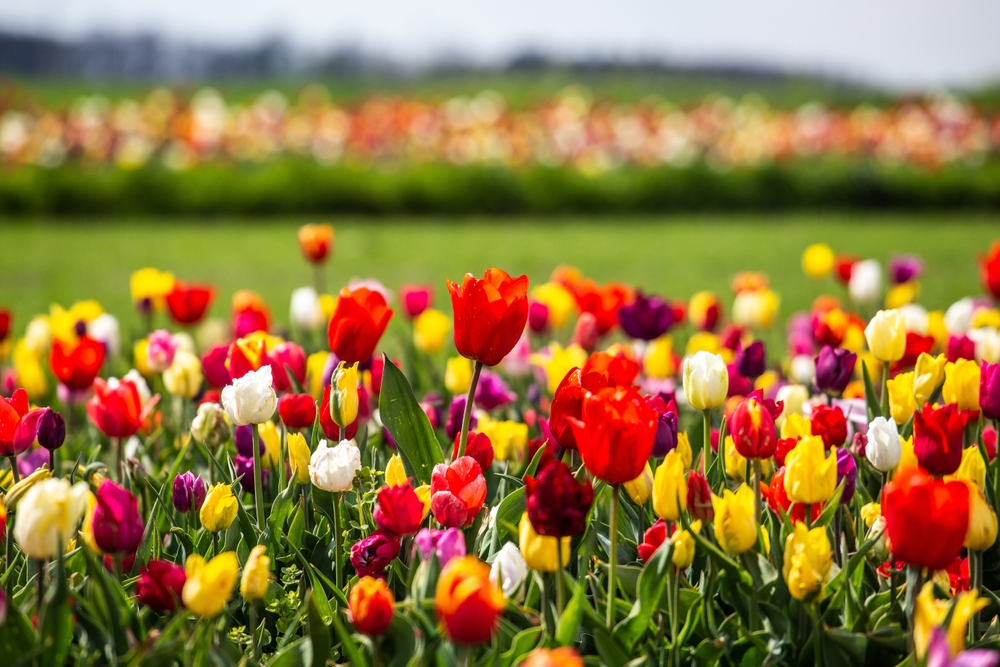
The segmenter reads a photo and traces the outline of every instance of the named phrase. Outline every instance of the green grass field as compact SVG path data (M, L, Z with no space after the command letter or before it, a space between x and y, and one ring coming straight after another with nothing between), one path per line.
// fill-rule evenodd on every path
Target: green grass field
M964 295L981 293L975 259L984 253L990 241L1000 237L1000 215L837 215L793 214L777 216L694 216L627 219L335 219L337 252L327 271L329 288L339 288L352 277L376 277L393 289L403 282L430 282L437 287L437 305L448 311L444 278L460 279L465 272L481 273L487 266L498 266L541 283L559 263L571 263L599 281L619 279L674 298L687 298L700 288L728 295L728 280L741 269L765 271L782 297L782 316L804 308L821 292L841 289L832 283L816 284L803 277L799 264L802 250L811 242L826 241L837 251L885 260L894 252L918 253L926 262L921 301L930 308L942 308ZM312 272L299 255L295 233L304 220L231 220L125 219L109 221L28 221L0 223L0 304L14 310L16 331L21 332L31 314L46 311L52 302L67 305L79 299L95 298L121 318L124 330L134 330L139 320L130 306L129 274L145 265L170 270L182 279L212 282L221 292L213 313L225 317L232 292L242 287L256 290L265 297L279 321L287 321L288 297L294 288L311 283Z

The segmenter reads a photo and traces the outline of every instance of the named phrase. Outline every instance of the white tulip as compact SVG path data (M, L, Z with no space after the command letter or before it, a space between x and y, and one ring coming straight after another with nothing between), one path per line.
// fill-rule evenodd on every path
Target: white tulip
M790 371L790 378L801 385L811 385L815 374L815 364L812 355L797 355L791 360Z
M887 420L881 416L876 418L869 424L865 454L871 464L877 469L883 472L893 470L899 464L902 452L900 439L895 421L891 417Z
M317 488L334 493L347 491L352 487L355 476L362 466L360 449L352 442L345 440L340 442L337 446L330 448L326 440L320 440L318 447L312 454L309 465L309 473L311 481Z
M29 557L40 560L50 559L57 556L61 548L63 551L74 537L87 506L89 487L84 481L71 486L67 480L60 478L51 478L35 483L17 503L17 515L13 531L15 539L23 552Z
M729 380L727 367L721 356L702 350L691 357L685 358L683 366L683 387L686 400L695 410L706 410L721 406L727 397Z
M974 352L976 360L981 363L985 361L989 363L995 363L1000 362L1000 332L991 327L981 327L983 328L972 329L967 332L968 337L974 342Z
M109 313L103 313L91 321L87 325L87 332L88 336L104 344L109 357L117 356L120 350L120 329L118 319Z
M776 401L783 402L782 417L792 414L803 414L803 407L809 398L809 394L808 390L804 385L796 384L781 386L776 395Z
M912 303L903 305L898 309L902 315L906 324L906 328L908 332L916 333L923 336L927 334L928 326L928 312L922 305Z
M499 586L505 596L509 597L519 588L527 573L527 567L524 559L518 547L511 542L506 542L497 555L491 566L489 578L494 585Z
M311 287L302 287L293 291L290 304L290 321L296 326L308 330L314 330L321 326L324 318L318 295L315 289Z
M944 324L949 333L956 336L960 336L965 333L969 329L974 309L974 303L971 297L965 297L954 303L946 310L944 317Z
M196 354L195 342L193 337L188 332L182 331L173 334L173 339L178 351L182 350L191 354Z
M848 286L849 295L853 301L860 303L874 303L879 297L882 290L882 269L877 260L870 259L858 262L853 265Z
M231 421L235 425L260 424L270 419L274 414L277 404L277 397L272 386L272 371L269 365L254 371L250 371L241 378L234 380L232 384L224 388L221 396L222 404Z
M24 340L27 348L39 354L47 353L51 343L51 329L47 317L43 316L35 316L29 323L26 329Z

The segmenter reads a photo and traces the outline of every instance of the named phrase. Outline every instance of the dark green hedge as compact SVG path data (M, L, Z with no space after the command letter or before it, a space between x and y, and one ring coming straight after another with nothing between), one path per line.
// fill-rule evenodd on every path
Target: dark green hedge
M156 166L130 170L69 165L55 169L21 168L0 171L0 215L220 214L247 215L359 213L366 214L581 213L642 213L715 210L962 208L1000 209L1000 160L991 160L980 166L955 165L936 170L829 159L781 163L756 169L715 170L703 165L685 169L628 167L591 177L572 169L537 167L516 172L501 167L430 165L398 167L324 167L309 161L284 160L263 165L204 166L176 174Z

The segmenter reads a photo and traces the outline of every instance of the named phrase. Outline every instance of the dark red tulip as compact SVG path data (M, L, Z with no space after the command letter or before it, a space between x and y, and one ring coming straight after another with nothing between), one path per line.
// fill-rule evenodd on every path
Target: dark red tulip
M985 419L1000 420L1000 363L989 363L983 360L981 368L979 395L980 408Z
M388 534L398 537L404 537L416 533L422 522L424 505L408 481L407 482L397 486L385 486L380 489L377 495L377 503L374 512L374 519L379 528Z
M532 332L542 334L547 328L549 323L549 307L544 303L532 300L529 304L528 317L527 323Z
M226 344L221 344L213 347L201 357L204 374L205 379L208 385L218 388L222 388L231 384L232 378L226 364L230 345Z
M316 402L310 394L293 394L289 393L281 396L278 403L279 417L286 428L295 429L303 429L313 425L316 414Z
M400 548L400 541L398 537L391 536L380 530L367 537L358 541L351 548L350 560L360 578L366 576L385 577L385 568L398 556Z
M540 535L563 537L581 535L586 529L587 517L594 497L593 489L588 478L582 483L576 480L566 463L557 459L540 471L536 478L529 475L525 477L525 493L527 513L533 527Z
M140 602L158 613L172 612L180 606L183 588L186 581L186 576L184 568L168 561L155 559L150 561L141 570L135 585L137 596Z
M468 437L465 455L473 458L479 463L481 470L488 470L492 464L495 455L492 443L489 437L485 434L478 432L469 432ZM458 450L460 442L460 433L454 437L453 451L452 455L453 459L458 458Z
M756 340L746 347L739 346L737 350L736 363L736 370L742 376L748 378L756 378L763 374L767 368L766 351L763 341Z
M653 447L652 455L658 458L663 458L676 447L679 427L676 405L671 401L670 405L660 396L645 396L646 403L657 412L658 417L656 434Z
M817 405L813 410L811 417L811 434L822 437L826 448L843 446L847 438L847 420L839 406Z
M409 319L415 318L431 306L433 299L433 288L429 285L404 285L400 285L399 296L405 313Z
M38 444L49 451L53 451L60 448L65 441L66 433L66 427L64 418L60 413L55 411L50 408L45 408L38 422L37 429L37 438Z
M138 511L138 501L132 493L110 480L105 480L96 492L97 503L94 510L93 523L93 534L98 547L103 551L109 553L126 554L135 552L141 541L144 529L144 523Z
M948 340L946 347L946 357L948 362L955 362L961 359L973 360L975 357L975 343L967 335L957 336L951 335Z
M921 468L934 475L942 476L954 473L961 464L964 434L968 418L968 412L958 410L954 404L948 404L937 409L929 403L914 414L913 433L914 452Z
M495 366L512 350L519 340L527 322L528 312L528 280L525 275L515 279L500 269L492 268L486 270L483 279L477 279L471 274L466 275L461 285L446 280L451 297L454 315L454 340L459 354L488 366Z
M647 563L656 551L667 539L667 523L662 519L658 519L652 526L645 531L643 538L643 542L638 545L638 554L643 563Z

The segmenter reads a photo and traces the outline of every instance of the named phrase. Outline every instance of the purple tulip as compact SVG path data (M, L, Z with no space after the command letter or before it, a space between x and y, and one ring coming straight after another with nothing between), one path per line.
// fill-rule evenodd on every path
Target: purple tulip
M66 436L66 427L64 418L61 414L48 407L39 419L37 426L37 438L38 444L50 451L58 450L63 444Z
M744 349L741 345L737 352L736 361L736 365L738 373L747 378L756 378L762 375L766 370L766 351L763 341L756 340Z
M240 483L243 490L251 494L255 493L255 484L253 468L253 461L252 457L237 455L233 460L236 477L242 476ZM262 469L261 473L262 483L266 487L270 470Z
M18 470L22 477L27 476L49 463L49 455L43 448L31 448L17 458Z
M847 449L841 448L836 448L837 462L837 485L844 481L844 489L839 504L844 505L849 504L854 495L857 475L857 468L855 460L852 454Z
M173 505L178 512L185 513L193 509L198 512L205 500L206 492L205 484L200 476L195 477L191 471L176 475L173 483L172 496ZM251 462L251 477L252 475L252 460Z
M817 387L820 391L838 394L842 393L851 380L857 358L856 354L843 348L836 348L829 346L824 346L815 360L815 366L816 370L815 377Z
M252 459L253 451L253 425L243 425L235 427L234 436L234 440L238 454L243 457ZM259 454L264 455L266 450L263 441L259 439L258 442Z
M516 399L517 395L510 391L506 383L496 374L484 369L481 373L474 397L474 404L488 411L492 410Z
M641 290L637 290L634 301L621 307L618 312L618 318L623 330L632 338L649 341L658 338L668 331L673 323L673 309L670 303L656 295L645 295Z
M926 659L926 667L996 667L1000 661L1000 653L994 650L986 649L970 649L959 652L955 657L951 659L951 650L946 633L941 627L934 627L931 632L931 636L928 645Z
M461 531L455 528L450 528L446 530L439 530L424 528L419 531L415 537L414 541L424 560L429 560L433 555L437 555L440 566L444 567L452 558L466 556L466 548L464 536Z
M357 542L351 547L350 559L359 577L367 576L384 577L384 571L392 560L399 554L400 546L399 538L390 536L379 530L369 536Z
M460 433L463 419L466 402L466 396L459 396L453 397L449 410L449 414L445 428L449 441L453 441L456 436ZM471 415L469 427L470 431L474 429L479 422L474 415Z
M1000 420L1000 363L990 363L983 361L981 367L979 398L980 405L984 417L993 420Z
M922 261L919 257L911 255L905 256L894 256L889 259L888 266L889 277L893 284L900 284L919 279L922 273Z
M671 451L676 448L677 442L677 436L679 425L677 416L673 411L668 409L666 412L659 414L657 428L652 451L652 455L658 458L664 457Z

